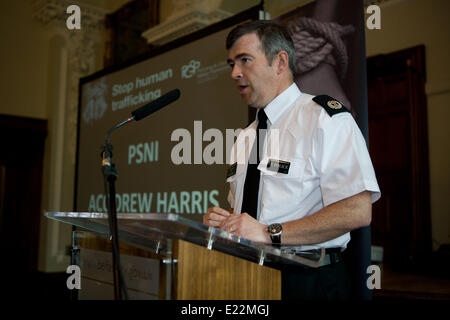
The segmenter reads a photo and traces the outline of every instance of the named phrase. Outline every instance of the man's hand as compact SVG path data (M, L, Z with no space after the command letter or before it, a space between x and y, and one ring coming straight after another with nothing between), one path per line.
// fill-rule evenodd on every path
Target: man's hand
M232 214L232 209L228 210L218 207L210 207L203 217L203 224L221 229L225 231L242 237L255 242L272 243L267 232L267 226L260 223L255 219L246 213L238 214Z
M214 227L220 227L220 226L224 220L228 218L231 214L229 211L219 207L212 207L208 209L206 213L203 217L203 224Z
M255 219L246 213L231 215L223 221L219 227L224 230L228 232L242 237L252 241L266 243L271 243L270 237L267 232L267 226L260 223Z

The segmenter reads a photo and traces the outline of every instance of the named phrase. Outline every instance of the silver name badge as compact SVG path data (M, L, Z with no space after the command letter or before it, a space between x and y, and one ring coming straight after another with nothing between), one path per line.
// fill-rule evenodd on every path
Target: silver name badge
M269 159L267 166L267 169L271 171L277 172L285 174L288 174L290 166L290 162L279 160Z

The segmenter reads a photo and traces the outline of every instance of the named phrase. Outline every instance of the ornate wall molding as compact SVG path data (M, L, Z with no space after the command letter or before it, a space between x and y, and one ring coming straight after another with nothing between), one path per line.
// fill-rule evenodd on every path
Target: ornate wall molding
M39 21L45 25L51 24L52 22L56 22L64 28L66 27L65 21L67 20L68 15L66 11L69 6L74 4L79 6L81 10L81 29L85 28L92 29L104 29L104 20L106 13L104 9L95 7L78 1L58 0L32 0L33 16ZM60 22L64 22L61 25Z
M66 105L61 107L65 107L66 117L65 129L67 133L67 140L64 146L66 155L70 157L70 163L75 164L77 118L78 100L78 89L79 79L96 71L103 67L98 57L104 54L97 51L104 47L105 37L105 29L104 25L106 13L106 10L89 5L79 1L57 0L32 0L33 17L39 21L48 28L52 34L63 36L66 40L68 56L67 62L68 78L66 90ZM66 25L66 20L69 16L66 11L68 6L77 4L81 10L81 30L69 30Z
M223 0L178 0L174 0L172 14L162 23L142 33L142 37L146 38L148 44L161 45L191 33L224 19L229 17L233 14L219 8Z
M76 156L76 148L79 83L80 78L93 73L103 67L102 63L103 49L105 41L105 29L104 24L106 12L104 9L91 6L79 1L55 0L31 0L33 17L43 25L45 31L48 35L48 44L40 44L50 46L52 39L64 38L62 46L53 53L60 58L58 66L58 77L48 84L52 89L49 93L48 117L52 124L48 134L51 142L50 154L48 158L50 171L48 176L49 186L47 204L47 209L58 210L65 210L72 209L73 201L72 197L73 191ZM54 271L67 265L66 261L65 246L70 239L64 227L59 224L49 223L46 239L45 269ZM68 30L66 21L70 14L67 13L67 7L74 4L79 5L81 12L81 29ZM48 72L55 67L50 60Z

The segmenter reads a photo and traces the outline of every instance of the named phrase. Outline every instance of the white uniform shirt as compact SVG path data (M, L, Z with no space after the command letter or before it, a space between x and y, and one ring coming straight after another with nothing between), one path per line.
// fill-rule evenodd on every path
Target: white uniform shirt
M310 216L324 207L367 190L372 192L372 203L379 199L380 192L365 141L359 128L349 112L339 113L331 117L322 106L312 101L313 96L301 92L295 83L294 83L264 108L268 119L268 128L261 161L258 167L261 173L259 196L258 219L262 224L282 223ZM228 200L235 213L241 213L244 186L249 153L255 139L256 120L245 129L241 131L233 148L229 164L237 164L235 173L226 179L231 184ZM294 247L298 251L336 247L345 248L350 240L350 234L347 233L339 237L316 245ZM269 160L282 161L290 163L288 173L277 172L273 167L267 168Z

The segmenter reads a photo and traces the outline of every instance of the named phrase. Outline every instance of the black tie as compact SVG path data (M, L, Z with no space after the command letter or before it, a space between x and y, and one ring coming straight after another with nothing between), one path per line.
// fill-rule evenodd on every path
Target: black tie
M257 168L260 162L261 151L264 144L265 135L267 127L267 117L263 109L260 109L258 113L258 124L256 132L256 138L253 144L249 160L246 176L244 187L243 199L242 208L241 212L246 212L250 215L256 219L257 217L258 199L260 176L260 172ZM254 163L256 159L256 163Z

